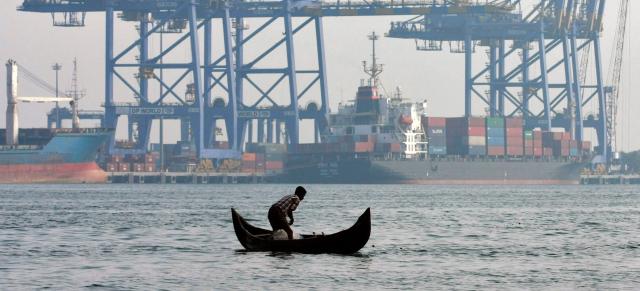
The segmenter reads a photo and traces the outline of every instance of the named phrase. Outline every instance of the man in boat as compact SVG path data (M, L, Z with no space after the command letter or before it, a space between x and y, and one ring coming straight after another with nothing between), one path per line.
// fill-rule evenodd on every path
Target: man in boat
M298 186L295 190L294 194L284 196L277 202L270 207L268 214L268 218L274 232L279 229L283 229L287 234L289 240L293 239L293 232L290 226L294 223L293 211L295 211L300 202L304 199L307 191L302 186ZM286 216L290 218L290 222L287 222Z

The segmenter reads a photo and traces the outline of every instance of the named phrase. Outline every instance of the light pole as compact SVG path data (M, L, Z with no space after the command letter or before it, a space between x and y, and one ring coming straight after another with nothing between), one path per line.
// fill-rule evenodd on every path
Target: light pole
M59 72L62 68L63 67L59 63L55 63L52 67L52 68L55 72L56 99L57 98L59 97ZM56 129L59 129L61 126L60 116L59 113L59 102L56 101Z

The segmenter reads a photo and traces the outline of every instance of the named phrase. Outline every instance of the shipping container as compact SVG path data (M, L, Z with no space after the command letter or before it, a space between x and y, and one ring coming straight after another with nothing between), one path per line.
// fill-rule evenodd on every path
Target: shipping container
M524 155L527 156L534 156L534 148L532 147L525 147L524 150Z
M117 163L107 163L106 166L106 171L109 172L117 172L118 170L118 168Z
M504 128L505 126L505 119L502 117L487 117L486 120L486 127L489 128Z
M284 167L284 163L281 161L267 161L265 165L266 165L265 168L267 170L282 170Z
M486 145L489 146L500 146L504 147L505 143L505 138L503 137L487 136L487 140Z
M504 137L505 135L505 129L503 128L487 128L486 133L487 136L496 137Z
M357 153L362 153L373 152L374 150L374 143L368 142L356 142L355 144L354 151Z
M128 163L122 162L124 163L118 163L118 171L121 172L130 172L130 167L129 163Z
M505 150L504 146L488 146L487 149L487 155L492 156L504 156L505 154Z
M256 153L246 152L247 153L243 153L242 158L243 161L256 161Z
M446 128L444 127L430 127L428 128L427 129L427 137L431 138L432 137L442 137L446 136Z
M445 127L446 125L446 118L438 117L429 117L423 116L422 119L422 123L423 127L427 128L432 127Z
M520 139L524 138L523 137L523 134L524 132L522 128L505 128L505 136L508 137L516 137Z
M143 171L148 172L156 172L157 169L155 164L145 164L144 166L145 170Z
M505 127L508 128L518 128L522 129L523 127L523 120L522 118L514 117L509 117L505 118Z
M524 149L523 147L513 146L507 146L506 149L506 154L510 156L523 156L524 154Z
M447 147L445 146L439 146L429 145L428 147L428 151L429 155L446 155L447 153Z
M542 157L544 153L543 151L544 151L542 147L534 147L533 150L533 155L536 157Z
M434 146L446 146L447 144L447 138L444 136L432 136L428 138L428 144Z
M144 164L145 163L133 163L132 166L132 171L135 172L144 172L145 167Z

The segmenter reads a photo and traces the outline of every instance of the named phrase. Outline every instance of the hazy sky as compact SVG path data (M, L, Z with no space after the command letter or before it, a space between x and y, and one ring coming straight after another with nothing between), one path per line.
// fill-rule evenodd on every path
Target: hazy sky
M104 81L104 16L100 13L88 14L86 28L68 28L52 27L51 15L17 12L15 8L21 4L21 0L0 0L0 60L14 59L50 83L54 84L54 74L50 67L55 61L64 65L61 75L61 89L70 88L72 61L77 56L80 67L80 83L87 91L87 97L80 102L83 109L99 109L103 101ZM463 55L449 53L447 46L443 52L416 52L413 40L381 38L378 44L378 55L385 68L381 79L389 92L398 85L402 88L405 97L417 101L425 99L429 101L429 114L436 116L458 116L464 113ZM339 102L352 99L363 75L361 61L370 58L370 43L365 36L374 30L381 35L388 31L390 22L404 20L409 17L345 17L343 18L324 18L324 28L331 109L335 110ZM619 145L622 150L640 150L640 136L634 134L633 127L640 124L640 115L632 114L634 108L640 108L638 98L632 98L640 88L639 79L640 55L632 54L640 45L640 39L633 36L640 28L640 18L634 14L640 10L639 1L630 1L630 22L623 76L623 93L620 109ZM603 63L606 73L609 63L617 17L617 1L608 1L603 38ZM44 126L46 113L52 105L41 104L21 105L21 122L24 127ZM311 39L301 35L296 42L297 62L301 68L315 63L315 46ZM136 35L134 23L117 22L116 35L119 49L123 49ZM25 82L19 89L27 95L41 95L46 93ZM479 48L474 55L476 70L486 62L485 48ZM131 101L130 94L119 85L116 89L116 101ZM0 110L4 116L6 104L5 82L3 80L0 102ZM277 26L271 35L257 41L266 45L269 37L280 37L282 26ZM484 111L484 107L476 101L473 112L478 114ZM176 58L189 55L186 48L178 49ZM260 24L255 21L249 21L249 33ZM0 71L0 79L6 80L4 66ZM151 47L157 51L158 43L152 40ZM176 130L176 126L168 125L167 132ZM4 127L5 119L0 117L0 126ZM586 137L594 137L594 133L588 132ZM185 92L180 87L177 92Z

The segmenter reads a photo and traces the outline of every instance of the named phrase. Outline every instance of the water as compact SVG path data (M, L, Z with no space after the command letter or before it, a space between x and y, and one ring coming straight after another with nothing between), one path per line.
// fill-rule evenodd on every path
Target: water
M58 185L54 186L0 186L0 290L45 289L189 289L193 290L260 289L422 289L640 289L640 187L485 187L367 186L312 185L296 216L296 230L300 232L323 231L327 233L349 227L367 206L372 208L372 235L370 241L358 254L350 256L243 252L234 234L230 217L230 207L234 207L254 225L268 227L266 217L268 206L284 194L293 190L291 185Z

